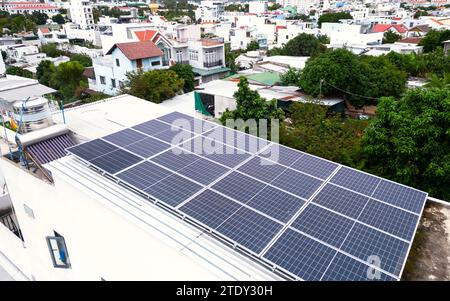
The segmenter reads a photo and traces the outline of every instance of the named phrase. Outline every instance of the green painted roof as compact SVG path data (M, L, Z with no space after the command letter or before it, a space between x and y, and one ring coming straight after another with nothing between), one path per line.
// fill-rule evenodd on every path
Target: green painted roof
M220 68L209 70L196 68L192 68L193 72L199 74L200 76L204 76L211 75L228 71L230 71L230 68L226 67L222 67Z
M260 72L262 73L248 74L237 74L231 75L223 79L225 80L229 80L241 77L242 76L246 77L249 81L253 81L259 83L269 86L273 85L279 82L280 82L280 74L277 72Z

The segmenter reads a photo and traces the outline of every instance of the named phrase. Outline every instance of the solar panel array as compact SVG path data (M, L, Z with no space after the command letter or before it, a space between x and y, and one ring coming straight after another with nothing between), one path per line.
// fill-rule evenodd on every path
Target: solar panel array
M222 241L228 243L242 252L258 258L287 278L307 280L399 280L427 197L426 193L319 158L275 143L179 113L174 112L116 133L69 148L67 151L90 165L143 195L147 196L149 200L179 213L187 220L208 230Z

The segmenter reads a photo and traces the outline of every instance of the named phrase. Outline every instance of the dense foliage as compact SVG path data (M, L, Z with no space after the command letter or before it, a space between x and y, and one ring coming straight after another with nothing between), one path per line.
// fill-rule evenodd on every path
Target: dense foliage
M313 56L322 53L326 51L326 46L323 45L329 42L329 40L326 36L322 35L317 36L310 34L302 33L291 39L281 48L276 47L268 51L269 56L277 55L300 56Z
M121 89L121 93L126 93L156 103L160 103L169 98L173 97L183 89L184 85L184 80L177 75L173 70L153 70L145 72L140 70L136 72L127 73L127 80Z
M52 21L56 23L62 25L60 24L65 24L65 18L60 14L56 14L58 15L55 15L52 17Z
M299 86L300 79L301 75L301 70L298 70L290 67L286 72L280 75L280 80L282 85L289 86Z
M431 52L443 46L443 42L450 39L450 30L439 30L431 29L419 43L419 45L424 47L423 49L425 53L430 52Z
M338 50L328 51L308 61L304 69L300 78L300 87L308 94L315 96L323 95L324 96L332 95L347 98L355 107L360 107L366 104L376 103L377 98L384 96L399 96L404 92L407 77L406 73L400 70L384 56L378 57L358 56L345 49L336 49Z
M383 36L382 43L385 44L390 43L394 43L398 41L402 38L402 36L392 31L389 31L389 30L385 32Z
M6 70L6 74L20 76L29 78L33 78L33 73L29 71L19 67L13 66L9 66Z
M338 12L336 13L326 13L320 16L318 20L318 26L321 27L321 24L324 23L336 23L343 19L353 19L353 17L349 14L351 13L343 12Z
M183 90L185 93L190 92L194 90L194 73L192 69L192 66L188 64L180 64L178 63L168 69L174 71L179 77L183 79L184 83Z
M260 47L258 42L254 40L252 40L247 46L245 51L254 51L259 49Z
M366 131L363 140L364 151L367 156L367 162L366 166L371 172L414 187L427 191L433 196L450 200L450 140L450 89L417 89L409 91L402 98L396 99L392 97L381 99L377 109L377 117Z

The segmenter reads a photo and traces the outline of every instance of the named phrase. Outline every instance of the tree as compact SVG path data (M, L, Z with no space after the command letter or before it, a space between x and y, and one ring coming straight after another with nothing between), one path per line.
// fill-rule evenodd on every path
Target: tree
M324 23L336 23L343 19L353 19L353 18L350 13L344 12L339 12L335 13L327 13L320 16L318 20L318 26L321 27L321 24Z
M368 122L350 119L343 121L340 115L329 112L328 108L316 102L304 103L294 102L289 109L292 125L281 129L280 142L285 145L343 164L355 167L360 167L361 161L361 137Z
M430 88L441 88L439 89L446 88L450 88L450 73L446 73L442 76L440 76L436 74L432 74L428 79L428 81L425 87Z
M254 51L259 49L260 47L258 42L254 40L253 40L247 45L246 50L247 51Z
M269 120L272 119L284 120L284 112L276 107L276 100L274 99L268 102L266 99L260 97L258 92L249 88L248 80L244 77L241 77L238 86L238 90L233 94L236 101L236 110L231 111L227 109L223 114L220 120L225 126L227 119L241 119L245 121L251 119L257 121L261 119Z
M231 69L229 70L233 73L235 73L239 70L239 66L236 63L235 61L237 57L241 54L241 51L240 50L234 51L232 51L229 43L226 43L225 46L225 62L227 67Z
M54 15L52 18L52 21L58 24L65 24L65 18L60 14L56 14L58 15Z
M57 57L63 54L63 52L57 48L57 44L55 43L49 43L41 46L41 52L45 53L47 56L52 57Z
M194 82L194 73L191 66L188 64L180 64L178 63L168 69L171 70L175 72L178 76L184 80L184 83L183 90L185 93L193 91L195 83Z
M70 61L68 62L59 64L56 68L56 72L54 72L52 77L50 81L50 86L54 88L59 90L60 93L65 100L71 100L77 96L75 92L82 86L85 85L85 79L83 76L84 67L77 61Z
M6 74L19 76L29 78L33 78L33 73L29 71L19 67L13 66L11 66L6 69Z
M419 43L419 45L424 47L423 49L425 53L434 51L435 50L439 47L443 47L443 42L450 39L450 30L439 30L431 29Z
M271 11L277 10L283 7L281 6L283 5L276 3L274 3L270 6L268 6L268 10Z
M413 17L415 19L417 19L422 16L427 16L429 15L428 12L420 10L416 11Z
M89 56L82 54L71 54L70 56L70 60L73 61L77 61L82 65L85 67L89 67L92 66L92 60Z
M183 89L184 84L184 80L177 75L173 70L155 70L144 72L140 70L136 72L127 73L127 80L121 89L121 93L126 93L156 103L160 103L165 100L174 96Z
M363 138L363 150L367 158L366 168L370 171L398 182L418 188L429 192L431 196L450 200L450 144L449 134L450 122L450 89L443 89L433 88L431 89L416 89L408 91L402 98L398 99L391 97L381 99L377 108L377 116L367 129Z
M47 14L36 11L34 11L31 15L31 20L38 25L45 25L47 23L47 19L49 18Z
M55 71L55 68L54 63L48 60L42 60L37 67L37 69L36 76L39 82L40 83L46 86L50 86L50 82L52 78Z
M382 43L385 44L390 43L394 43L401 39L402 37L402 36L392 31L389 30L384 33Z
M282 49L281 53L285 55L292 56L311 56L325 51L326 47L322 44L321 40L326 41L326 39L322 36L319 38L311 34L301 33L287 42ZM274 50L273 49L271 54L273 54Z
M398 96L404 91L407 78L407 73L400 70L385 57L360 57L344 49L336 49L338 50L329 51L309 60L304 68L300 78L300 86L306 93L316 97L321 95L326 96L332 95L344 97L357 107L375 103L379 97L386 96Z
M293 68L290 67L286 72L280 75L280 80L282 85L289 86L299 86L300 79L301 75L301 70L300 70Z

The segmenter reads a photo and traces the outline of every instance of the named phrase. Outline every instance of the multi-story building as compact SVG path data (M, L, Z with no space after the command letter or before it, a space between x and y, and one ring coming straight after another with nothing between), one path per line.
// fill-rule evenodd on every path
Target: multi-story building
M203 24L204 23L213 23L218 22L223 19L224 11L224 0L209 0L205 1L201 1L201 2L200 6L196 9L195 14L196 21L197 20L201 20Z
M70 0L70 17L73 23L78 24L81 29L91 29L94 27L94 23L92 7L88 0Z
M250 1L249 4L249 13L254 14L260 14L264 13L268 11L268 2L266 1Z
M68 39L66 34L63 29L58 31L54 30L50 30L50 29L46 27L42 27L38 29L38 35L40 42L44 45L50 43L56 43L58 44L69 43L69 39Z
M59 8L55 5L49 3L33 2L5 2L1 1L0 4L0 10L5 11L11 14L32 14L33 12L37 12L44 13L50 16L59 13L58 10Z
M105 56L94 59L93 64L95 76L95 87L91 87L101 92L112 95L116 94L122 85L126 80L126 75L128 72L132 72L140 70L147 71L162 68L163 53L153 42L149 41L137 42L117 43L107 52Z

